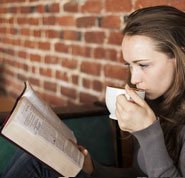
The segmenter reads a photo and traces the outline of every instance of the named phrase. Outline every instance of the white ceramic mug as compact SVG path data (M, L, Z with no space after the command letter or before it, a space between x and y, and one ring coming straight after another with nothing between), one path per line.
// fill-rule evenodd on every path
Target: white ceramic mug
M106 87L105 100L107 108L108 109L110 113L109 117L112 119L118 120L117 119L115 114L116 106L116 99L118 95L124 94L127 98L128 99L130 99L129 95L127 94L125 89L123 88L121 88L108 86ZM145 92L142 90L137 90L136 88L136 93L142 98L144 99L145 95Z

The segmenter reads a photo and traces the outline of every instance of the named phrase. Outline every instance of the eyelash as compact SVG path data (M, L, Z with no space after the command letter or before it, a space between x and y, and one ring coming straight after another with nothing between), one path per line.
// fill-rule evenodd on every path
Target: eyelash
M146 64L139 64L139 66L143 69L148 67L150 65Z
M148 66L149 68L149 64L139 64L137 65L143 69L147 68ZM124 65L129 68L133 67L128 63L125 63Z

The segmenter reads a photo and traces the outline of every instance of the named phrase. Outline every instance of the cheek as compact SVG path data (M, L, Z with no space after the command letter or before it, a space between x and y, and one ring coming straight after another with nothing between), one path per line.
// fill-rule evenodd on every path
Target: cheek
M148 98L156 98L162 95L170 88L173 83L174 79L174 75L173 70L168 70L166 67L166 70L158 70L153 73L152 72L149 76L148 74L147 81L148 88L151 92L151 96L148 96Z

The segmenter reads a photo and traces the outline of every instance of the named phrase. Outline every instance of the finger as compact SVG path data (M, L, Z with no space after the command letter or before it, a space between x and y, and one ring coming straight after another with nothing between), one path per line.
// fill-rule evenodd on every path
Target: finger
M88 155L88 150L82 146L80 145L78 145L78 148L85 156Z
M123 122L118 119L118 123L119 127L122 131L126 131L131 133L133 131L131 129L126 127L127 126L123 124Z
M120 105L124 105L128 102L124 94L120 94L122 95L118 95L116 99L116 105L119 104Z
M119 124L121 115L122 111L123 113L124 111L120 105L118 103L116 106L115 114L118 121L118 125Z
M116 108L117 110L118 108L119 112L127 111L131 109L132 107L133 109L133 105L135 108L135 104L132 104L135 102L132 101L131 103L130 99L129 102L127 98L125 95L120 95L117 97L116 104Z
M133 101L137 104L143 107L145 105L145 101L132 89L127 85L125 87L126 91Z

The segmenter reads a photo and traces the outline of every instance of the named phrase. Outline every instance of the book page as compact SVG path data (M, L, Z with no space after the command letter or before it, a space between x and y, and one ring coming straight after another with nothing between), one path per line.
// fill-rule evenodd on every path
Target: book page
M50 107L40 98L37 95L32 88L28 82L26 83L27 87L26 90L23 95L25 97L36 107L39 112L43 114L44 118L46 118L48 120L49 124L53 126L58 132L62 132L65 137L71 140L76 143L77 141L74 135L73 131L70 130L60 119Z
M20 125L24 128L29 131L34 135L40 137L45 140L56 148L65 153L76 165L81 166L82 163L84 158L83 154L76 147L72 142L65 138L65 137L62 133L57 130L49 123L47 119L45 119L29 101L24 97L22 97L19 104L21 105L18 110L16 114L16 118L14 115L14 120Z

